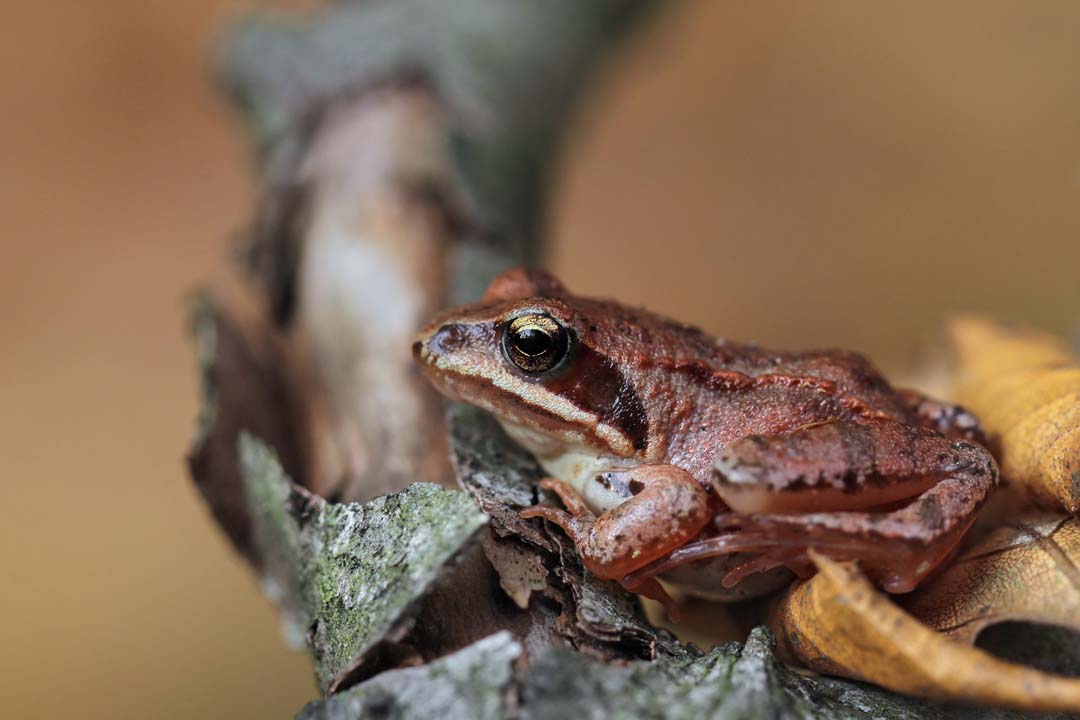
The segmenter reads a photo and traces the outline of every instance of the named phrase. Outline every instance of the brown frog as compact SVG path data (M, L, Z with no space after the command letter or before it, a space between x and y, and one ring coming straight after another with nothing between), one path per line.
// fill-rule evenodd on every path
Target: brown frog
M795 574L812 573L808 549L839 559L857 559L869 576L890 592L910 591L949 555L997 484L995 460L978 442L978 422L966 411L890 386L865 358L849 351L783 352L713 338L695 328L615 302L574 296L546 272L515 269L495 279L481 302L443 312L421 332L413 352L424 373L443 394L490 411L515 440L532 452L550 477L541 484L559 495L567 510L545 505L524 509L523 516L546 518L569 534L589 571L672 606L656 574L704 594L732 599L763 593Z

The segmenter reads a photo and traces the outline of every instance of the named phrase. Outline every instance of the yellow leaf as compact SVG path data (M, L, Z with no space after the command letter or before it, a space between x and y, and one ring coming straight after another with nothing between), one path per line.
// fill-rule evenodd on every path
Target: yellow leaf
M1080 366L1065 344L1057 338L1031 331L1009 331L981 318L966 317L954 320L948 329L955 362L954 398L979 417L988 435L1005 479L1021 487L1033 503L1048 508L1063 508L1072 513L1080 511Z
M813 552L812 556L819 572L808 580L792 585L775 606L770 623L782 652L790 658L816 671L872 682L895 691L928 698L1003 706L1032 711L1080 711L1080 679L1065 678L1006 662L978 649L955 641L927 627L895 605L879 591L850 563L839 563Z
M996 530L959 556L927 583L899 600L907 610L931 627L963 642L973 643L980 632L989 625L1005 621L1025 621L1070 627L1080 631L1080 520L1067 516L1043 514L1025 516Z

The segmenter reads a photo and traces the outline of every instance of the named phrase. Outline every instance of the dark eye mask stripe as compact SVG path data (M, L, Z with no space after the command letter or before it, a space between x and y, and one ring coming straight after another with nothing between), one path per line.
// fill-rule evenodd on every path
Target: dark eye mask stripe
M539 382L553 393L568 400L580 409L596 416L599 421L615 428L627 438L634 449L640 451L646 447L648 438L648 422L644 408L633 386L611 360L583 344L578 344L568 366L565 370L550 377L541 377Z

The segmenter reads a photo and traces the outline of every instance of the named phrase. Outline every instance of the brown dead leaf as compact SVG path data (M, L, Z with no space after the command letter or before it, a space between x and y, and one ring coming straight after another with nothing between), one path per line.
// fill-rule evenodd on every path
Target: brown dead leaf
M934 578L901 601L906 609L931 627L957 640L973 644L981 631L991 625L1007 621L1025 621L1069 627L1080 631L1080 520L1067 516L1041 514L1025 516L996 530L954 560Z
M858 571L853 563L838 563L816 553L811 556L820 571L813 577L790 587L774 608L769 622L778 641L779 649L791 659L820 672L868 681L899 692L928 698L1003 706L1034 711L1080 711L1080 679L1060 677L998 659L982 650L956 642L929 628L891 602Z
M1080 510L1080 366L1064 342L1054 337L1031 331L1008 331L984 319L965 317L954 320L948 329L955 362L954 398L978 415L993 444L1004 478L1022 487L1031 500L1044 508L1063 508L1074 513Z

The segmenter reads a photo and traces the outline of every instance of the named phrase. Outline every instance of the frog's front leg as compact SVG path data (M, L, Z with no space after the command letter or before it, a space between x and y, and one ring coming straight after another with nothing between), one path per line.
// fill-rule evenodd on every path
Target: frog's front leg
M664 556L693 539L712 520L713 512L707 491L686 471L671 465L653 465L617 472L619 481L631 490L632 497L596 517L572 487L558 480L549 479L542 482L542 486L557 493L570 512L549 506L537 506L521 511L523 517L542 517L560 526L572 539L587 569L600 578L621 580L634 571ZM623 585L635 592L659 600L674 614L673 605L660 585L652 577L637 583Z
M733 584L748 572L779 563L804 571L806 550L811 547L835 559L860 561L867 573L890 592L908 592L951 552L997 483L997 468L990 454L981 446L965 441L954 442L930 429L884 420L858 422L834 422L806 427L785 435L747 437L730 445L717 461L715 488L720 496L736 513L717 517L722 534L685 546L627 579L631 582L697 559L736 552L759 552L763 555L742 572L736 571L724 581Z

